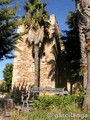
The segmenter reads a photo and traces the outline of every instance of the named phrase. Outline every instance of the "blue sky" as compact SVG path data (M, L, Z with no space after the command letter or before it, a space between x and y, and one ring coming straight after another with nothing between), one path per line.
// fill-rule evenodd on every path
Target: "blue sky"
M49 14L55 14L56 16L57 21L59 25L59 27L61 31L64 30L68 29L67 25L65 23L69 10L75 11L73 10L75 10L75 6L74 2L71 1L73 0L41 0L42 2L46 2L47 3L46 10L48 10ZM12 64L14 60L12 59L6 59L2 61L0 61L0 80L4 79L3 78L3 76L2 72L5 66L5 64L10 63L12 62ZM21 16L26 12L23 11L23 7L24 1L28 1L26 0L20 0L20 7L17 13L17 15ZM14 4L18 2L18 0L15 0L15 3Z

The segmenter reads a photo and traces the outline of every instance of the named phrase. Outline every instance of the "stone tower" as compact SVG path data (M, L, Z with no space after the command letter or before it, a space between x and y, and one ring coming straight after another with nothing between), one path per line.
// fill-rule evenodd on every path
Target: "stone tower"
M18 50L15 51L15 55L16 57L14 59L13 77L12 84L12 88L15 87L19 87L20 90L23 86L23 88L27 88L29 85L33 85L34 83L34 70L35 72L34 65L34 60L32 56L32 47L28 47L26 43L26 41L28 37L28 35L24 35L22 38L22 40L18 40L17 45ZM50 34L50 37L53 32L55 34L51 43L49 43L45 44L45 49L44 49L42 58L40 60L40 87L46 87L46 86L54 88L55 86L55 81L54 79L57 79L55 78L54 77L52 81L52 76L52 70L54 75L55 73L55 57L52 51L53 46L55 46L57 50L58 47L56 45L57 41L56 43L57 39L59 44L60 42L60 33L57 22L56 23L56 19L54 15L51 15L49 21L51 25L49 30ZM18 29L18 31L19 33L24 31L24 26L20 26ZM63 46L62 47L63 49Z

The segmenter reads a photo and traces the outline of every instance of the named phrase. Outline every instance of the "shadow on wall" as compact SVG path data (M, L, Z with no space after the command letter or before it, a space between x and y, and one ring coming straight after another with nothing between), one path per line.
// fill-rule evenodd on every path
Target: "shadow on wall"
M25 86L24 81L22 85L20 85L20 84L16 86L13 87L13 88L12 98L14 99L14 103L18 104L22 104L21 96L24 95L27 95L28 91L27 93L28 89L28 87L31 87L26 85ZM31 99L32 95L31 93L29 97L30 97ZM26 97L27 97L28 96L26 96Z
M52 81L55 81L55 86L56 88L60 88L65 87L66 91L67 89L67 78L66 74L67 76L66 71L66 58L65 60L66 55L65 51L60 52L62 51L60 49L59 52L56 46L57 45L53 45L52 48L52 54L54 55L55 59L54 61L53 59L48 62L48 64L51 64L51 70L48 75L49 79L50 77Z
M55 81L55 86L56 88L60 88L65 87L67 91L67 75L66 70L67 72L66 68L67 66L66 55L65 51L61 51L60 44L60 40L59 35L56 34L56 37L55 34L51 35L55 37L50 38L52 39L50 40L49 41L48 37L45 37L42 44L41 43L41 47L39 49L39 59L42 59L45 48L45 44L48 44L46 43L50 44L54 41L52 40L55 40L55 43L52 47L52 54L53 54L55 58L54 60L52 59L47 63L51 65L51 69L48 75L48 78L51 78L52 81L56 80ZM35 53L34 48L34 42L32 45L32 54L33 60L34 58L34 51ZM28 47L31 47L30 43L29 42L27 38L26 43Z

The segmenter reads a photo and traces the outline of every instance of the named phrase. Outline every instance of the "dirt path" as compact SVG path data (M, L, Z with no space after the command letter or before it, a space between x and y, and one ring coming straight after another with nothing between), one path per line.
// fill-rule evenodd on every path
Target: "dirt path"
M1 115L0 116L0 120L10 120L10 117L5 117Z

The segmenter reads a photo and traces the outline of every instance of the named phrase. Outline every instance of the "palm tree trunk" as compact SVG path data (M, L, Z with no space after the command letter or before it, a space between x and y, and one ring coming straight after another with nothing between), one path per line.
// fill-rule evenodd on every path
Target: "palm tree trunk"
M79 35L81 46L81 52L82 64L83 78L83 86L86 90L87 84L87 55L85 47L86 47L86 42L84 28L85 30L85 23L83 22L86 22L82 20L84 19L82 15L83 14L82 11L82 3L85 1L81 1L75 0L77 12L78 12L78 25L79 31Z
M79 28L80 36L81 34L83 39L80 38L81 41L82 39L81 46L83 46L82 49L84 51L82 51L82 56L86 57L82 60L85 60L86 65L86 69L84 66L84 71L85 69L86 73L85 75L87 76L84 76L84 88L86 88L86 95L84 101L84 105L83 103L84 110L89 111L90 109L90 0L79 0L77 3L77 7L79 15ZM84 53L85 51L85 54L83 54ZM88 47L85 47L86 46Z
M87 59L86 46L85 34L83 32L83 24L81 27L81 21L78 26L79 26L79 35L81 46L81 51L82 65L83 79L83 86L86 90L87 84Z
M37 87L41 86L40 85L40 63L39 50L39 45L38 44L34 46L34 58L35 62L34 60L35 68L35 81L34 85Z
M87 58L88 68L88 79L87 83L89 84L87 84L86 95L84 101L83 107L85 111L90 111L90 50L87 54Z

